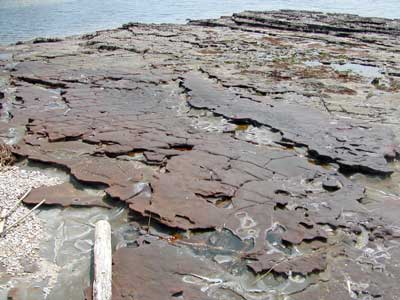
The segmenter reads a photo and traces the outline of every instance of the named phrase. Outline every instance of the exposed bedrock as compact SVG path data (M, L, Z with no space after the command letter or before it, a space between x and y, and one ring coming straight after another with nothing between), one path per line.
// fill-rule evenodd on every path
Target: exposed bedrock
M381 194L384 199L370 209L370 192L357 178L366 178L378 185L398 176L395 162L399 155L396 137L400 115L397 104L400 90L399 67L398 21L342 15L284 11L269 13L247 12L216 20L194 22L190 25L147 25L131 23L119 29L102 31L84 36L15 45L0 50L12 54L0 62L1 137L13 146L13 153L20 158L59 167L71 175L71 181L54 187L35 189L24 201L33 205L46 197L47 204L69 206L110 206L116 199L128 207L139 237L127 248L116 249L114 260L114 299L280 299L332 298L336 289L335 299L392 299L397 294L399 225L395 218L386 219L400 211L395 192ZM392 214L382 213L384 204L389 202Z
M327 162L336 162L346 171L356 171L387 175L392 172L387 166L387 159L394 159L392 148L394 141L394 135L391 130L384 127L368 126L345 120L334 119L328 114L304 106L291 104L283 104L276 101L257 103L250 99L240 97L215 85L209 80L204 79L199 73L190 73L183 78L183 85L188 91L190 99L188 101L191 106L200 109L208 109L235 122L245 122L267 126L281 133L283 141L308 147L309 155L319 160Z
M391 20L382 18L374 17L367 18L349 14L321 13L322 12L302 11L283 10L279 11L268 11L264 12L254 11L247 11L233 14L231 18L223 18L215 20L194 20L189 23L193 24L223 26L238 26L271 29L276 29L303 32L319 33L336 35L341 36L349 36L353 33L369 33L386 34L396 36L400 36L400 22L397 20Z

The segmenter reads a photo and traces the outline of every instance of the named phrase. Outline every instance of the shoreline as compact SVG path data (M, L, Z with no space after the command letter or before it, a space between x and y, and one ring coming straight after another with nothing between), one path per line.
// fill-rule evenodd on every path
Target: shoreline
M145 300L178 298L193 299L254 299L254 291L265 297L287 297L291 300L317 299L346 299L360 295L388 299L400 294L395 282L400 272L398 204L400 171L399 159L400 113L397 103L400 93L400 21L350 15L297 11L245 12L217 19L191 21L186 25L129 23L117 28L53 41L43 40L0 48L0 70L1 114L0 135L13 143L12 153L21 161L36 162L59 169L68 175L69 181L50 188L35 189L23 202L36 205L46 194L48 210L60 205L80 209L109 209L122 204L130 214L112 230L121 238L113 253L113 299L123 299L128 295ZM89 242L81 240L77 243L90 252Z
M86 35L94 34L97 32L101 32L121 29L125 26L130 23L145 25L186 25L195 24L202 21L207 20L217 20L211 18L209 19L187 19L183 23L177 22L167 22L163 23L151 22L139 22L131 21L126 23L122 23L116 27L99 29L95 30L89 30L75 33L59 35L39 36L34 37L24 40L20 40L6 44L1 44L0 42L0 47L7 47L20 44L31 44L43 42L49 40L60 41L66 39L75 38ZM300 12L317 13L321 13L327 15L338 15L357 16L366 19L376 19L380 20L384 22L395 21L399 21L400 17L396 18L392 18L373 16L366 16L357 14L334 12L336 11L329 11L307 10L278 9L271 12ZM231 16L227 15L225 16L220 16L223 18L228 18ZM252 10L247 10L244 12L252 12Z

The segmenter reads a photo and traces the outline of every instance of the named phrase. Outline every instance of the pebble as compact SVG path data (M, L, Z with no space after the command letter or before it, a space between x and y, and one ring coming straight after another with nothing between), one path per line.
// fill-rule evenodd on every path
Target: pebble
M39 251L41 242L45 237L44 229L42 221L33 213L30 217L26 218L23 222L6 232L5 236L0 237L0 276L2 277L6 274L15 277L23 276L27 270L26 266L32 264L40 264L40 260ZM47 186L61 183L59 179L47 176L38 171L28 171L24 170L14 166L0 169L0 209L6 211L10 210L19 199L31 188L36 188L45 185ZM21 204L7 219L6 227L14 222L29 212L29 208Z

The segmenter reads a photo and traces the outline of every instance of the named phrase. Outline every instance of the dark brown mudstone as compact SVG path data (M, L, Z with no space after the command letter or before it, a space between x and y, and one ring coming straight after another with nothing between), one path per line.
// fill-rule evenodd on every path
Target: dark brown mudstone
M1 136L6 139L15 128L25 128L26 132L12 150L20 158L56 166L69 173L75 181L104 191L109 197L125 203L144 230L135 248L120 248L114 255L114 299L210 299L210 295L201 291L201 286L183 281L184 274L208 275L224 272L237 277L227 263L216 264L220 256L229 255L249 277L269 273L292 284L297 275L307 283L301 288L279 295L296 299L319 299L392 298L398 293L394 278L398 278L397 261L400 256L397 250L399 203L395 201L396 192L375 205L364 201L369 194L356 177L347 177L355 173L373 175L369 180L386 182L390 176L397 178L396 160L399 156L397 140L399 112L396 102L400 91L399 73L399 21L346 15L281 11L277 12L246 12L215 20L192 21L190 25L159 25L127 24L120 28L51 43L21 44L8 47L4 52L13 53L10 64L0 66L8 91L1 117L9 122L0 128ZM46 197L49 204L94 206L103 204L98 196L91 196L67 184L34 190L25 201L34 204ZM229 299L243 299L242 295L229 291ZM147 240L151 234L169 242L161 241ZM347 65L356 68L352 71L340 70Z
M215 263L205 264L179 249L164 242L157 242L150 245L134 248L123 248L118 250L113 257L113 300L133 299L175 299L180 296L186 299L202 300L211 299L201 292L197 286L183 281L183 276L195 274L199 276L207 276L214 277L220 271L218 267Z
M103 196L91 194L91 193L76 189L72 184L68 183L64 183L58 185L33 189L23 201L24 203L29 204L36 204L40 202L45 199L45 204L50 205L75 206L90 206L111 207L103 202Z

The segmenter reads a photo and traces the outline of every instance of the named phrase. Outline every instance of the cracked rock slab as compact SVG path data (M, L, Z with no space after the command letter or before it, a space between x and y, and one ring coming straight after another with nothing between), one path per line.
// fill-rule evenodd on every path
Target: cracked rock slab
M175 299L181 297L200 300L207 299L212 299L200 290L198 285L189 283L184 281L184 276L188 275L193 278L195 274L200 279L203 277L214 277L219 271L217 265L212 263L204 264L201 260L197 260L180 248L169 245L161 241L135 248L120 248L113 256L113 300L126 299Z
M70 183L69 182L61 184L57 185L48 187L41 187L33 189L29 194L23 201L24 203L29 204L35 204L39 203L44 199L46 199L45 204L50 205L60 205L65 207L70 206L87 206L89 207L94 206L111 208L103 200L104 195L101 195L101 193L91 192L79 190Z
M68 173L76 187L83 183L128 206L133 219L140 219L141 235L138 248L118 249L115 254L116 299L187 299L255 299L254 288L238 294L238 283L245 277L254 281L268 273L279 281L277 285L290 298L334 297L330 290L338 290L336 297L346 299L360 295L365 284L366 298L380 296L375 287L387 282L387 295L397 294L390 278L398 278L396 268L388 265L388 257L400 257L394 249L399 233L382 209L372 210L365 203L366 188L354 177L347 177L348 173L363 173L372 180L386 182L392 173L392 161L399 157L397 140L399 113L397 101L400 85L397 69L399 64L398 21L333 14L282 11L278 12L246 12L215 20L192 22L188 25L150 25L130 23L118 29L57 41L9 46L4 52L13 54L1 65L2 121L2 137L12 136L13 128L23 129L13 141L13 152L19 158L59 167ZM35 203L45 197L54 204L91 206L99 204L99 196L77 190L69 183L49 189L34 190L25 201ZM222 269L232 277L225 283L207 282L209 273L218 273ZM400 209L393 194L389 201L393 217ZM212 293L207 288L218 285L231 288ZM187 278L191 283L185 282L180 275L199 270ZM160 240L144 246L154 234ZM164 234L156 233L159 227L164 229ZM268 292L278 290L268 285Z
M254 103L250 100L241 98L215 85L209 80L203 78L200 73L191 73L184 78L183 85L188 91L190 97L188 101L190 105L198 109L206 109L237 122L244 121L269 127L280 132L284 141L306 146L312 156L325 161L336 162L346 170L367 172L388 175L392 173L385 157L389 155L386 151L393 143L394 137L391 131L385 128L371 127L342 120L333 119L328 115L304 106L290 104L288 105L274 102L266 104Z

